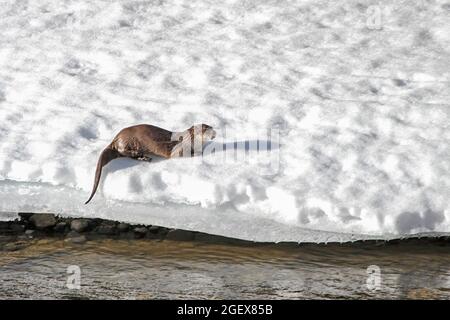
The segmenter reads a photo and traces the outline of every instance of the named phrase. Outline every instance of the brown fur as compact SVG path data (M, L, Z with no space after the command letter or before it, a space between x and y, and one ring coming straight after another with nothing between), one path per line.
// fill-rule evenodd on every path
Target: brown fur
M215 133L211 126L205 124L194 126L182 132L173 132L151 125L142 124L122 129L113 140L102 152L97 163L93 188L90 196L85 204L89 203L93 197L98 187L103 167L113 159L121 157L127 157L144 161L151 161L151 157L156 155L167 159L174 157L186 156L183 151L190 150L189 155L193 155L199 152L195 148L195 139L202 139L198 143L202 146L206 141L215 137Z

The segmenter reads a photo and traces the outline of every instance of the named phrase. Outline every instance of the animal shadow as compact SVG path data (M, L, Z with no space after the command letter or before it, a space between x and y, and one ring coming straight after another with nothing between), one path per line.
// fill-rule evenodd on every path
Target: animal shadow
M142 161L130 158L124 157L123 157L112 160L104 169L105 174L107 174L133 167L137 166L147 161ZM169 160L164 158L156 156L153 156L151 161L146 162L149 163L155 163L166 160Z
M268 140L251 140L228 142L221 142L209 141L203 146L203 156L220 152L225 152L231 150L235 150L247 152L257 152L277 150L280 147L278 143ZM112 160L105 168L105 173L107 174L137 166L143 162L135 159L123 157ZM158 162L170 160L162 157L152 156L152 159L150 163L158 163ZM185 158L201 156L202 154L197 154L192 156L190 155Z
M279 143L269 140L262 140L256 139L258 140L247 140L230 142L226 142L218 143L220 142L211 141L206 144L203 149L204 151L204 155L209 153L227 152L225 151L234 150L248 152L260 152L267 151L278 150L280 146Z

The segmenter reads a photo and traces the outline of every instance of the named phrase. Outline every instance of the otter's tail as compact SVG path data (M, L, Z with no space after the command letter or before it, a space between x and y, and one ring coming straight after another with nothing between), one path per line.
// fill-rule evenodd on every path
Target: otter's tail
M98 187L103 167L112 160L116 158L120 157L120 154L115 150L110 147L112 146L109 146L103 150L98 160L95 175L94 185L92 191L92 192L89 198L84 204L88 204L93 197Z

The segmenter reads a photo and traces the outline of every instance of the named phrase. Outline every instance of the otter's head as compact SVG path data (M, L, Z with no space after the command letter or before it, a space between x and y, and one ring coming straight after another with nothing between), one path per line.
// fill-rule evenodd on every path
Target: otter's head
M193 125L189 130L191 134L191 135L198 139L201 138L203 143L212 140L216 137L216 132L211 126L204 124Z

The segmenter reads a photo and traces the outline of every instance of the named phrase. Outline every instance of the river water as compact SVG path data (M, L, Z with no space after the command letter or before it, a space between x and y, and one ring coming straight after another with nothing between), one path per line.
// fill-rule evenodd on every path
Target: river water
M4 240L0 256L0 298L41 299L218 299L303 299L316 298L331 299L362 298L413 299L417 298L436 299L450 299L450 246L448 242L421 241L411 241L388 245L376 243L340 245L242 245L150 240L94 240L81 244L68 243L60 239L50 238L11 243Z

